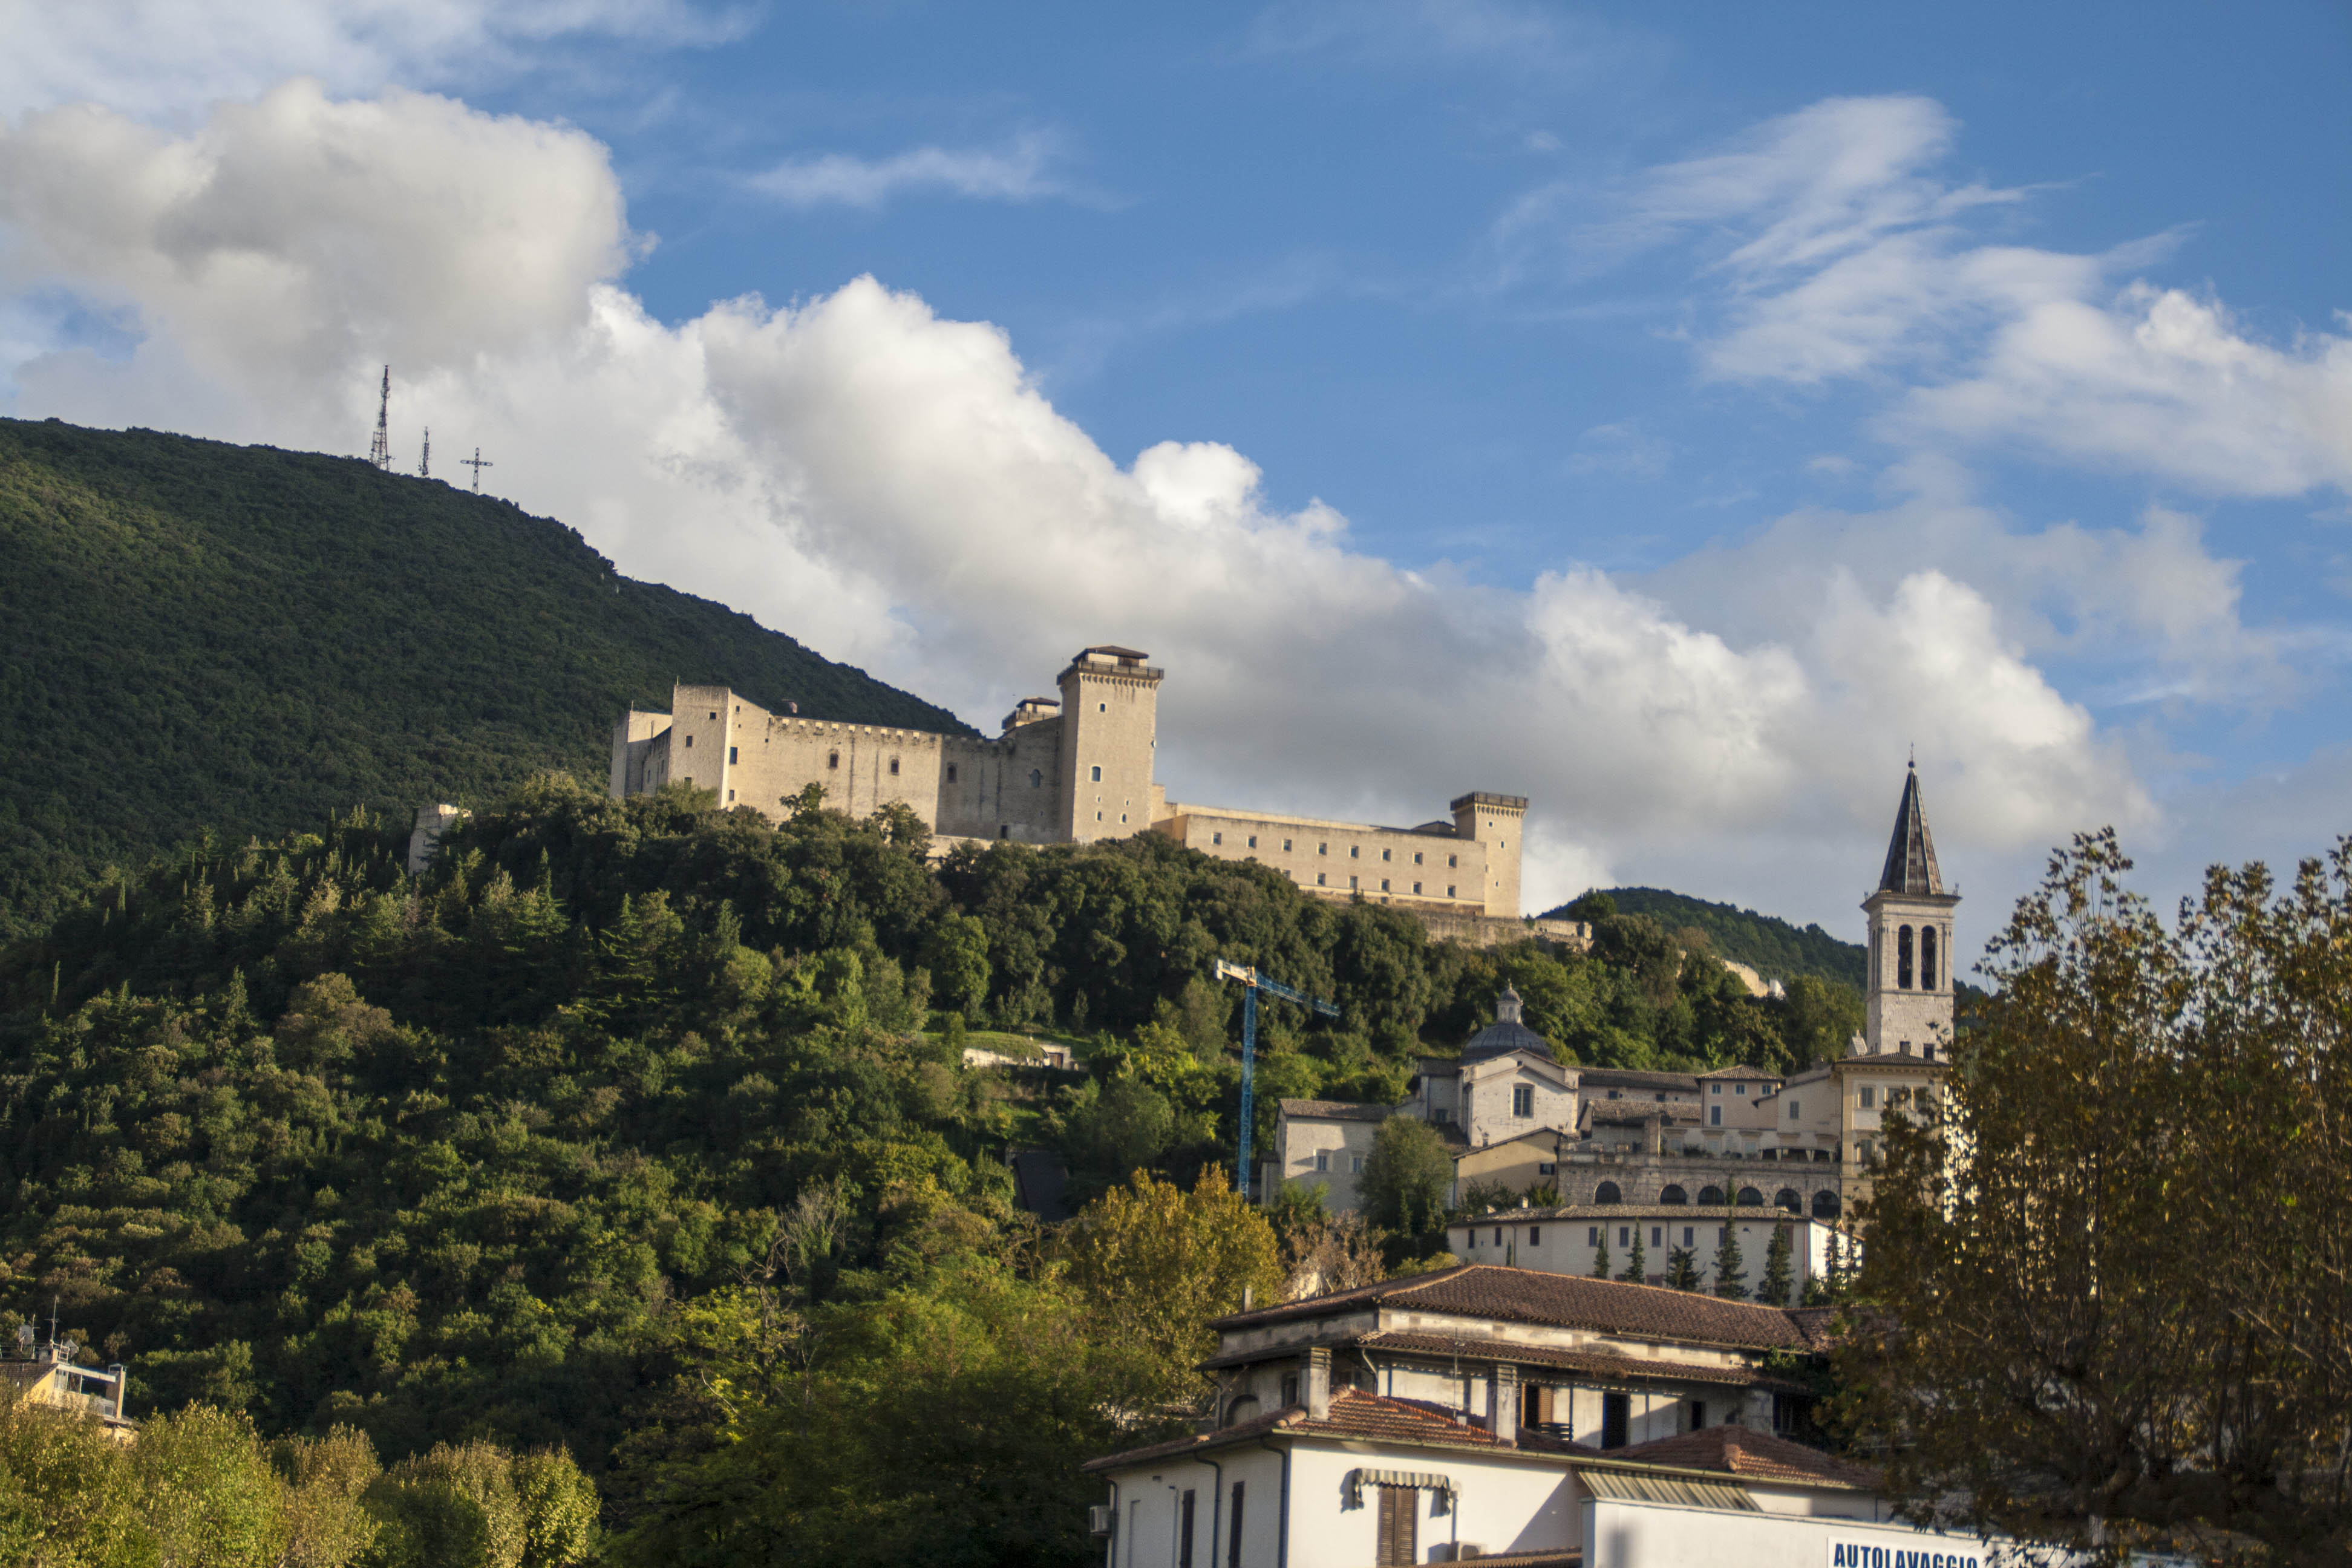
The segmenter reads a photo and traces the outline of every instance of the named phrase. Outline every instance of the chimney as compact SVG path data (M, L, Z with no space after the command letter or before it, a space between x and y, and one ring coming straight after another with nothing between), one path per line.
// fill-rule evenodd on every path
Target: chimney
M1301 1356L1302 1396L1309 1419L1321 1420L1328 1418L1331 1396L1330 1352L1328 1347L1318 1346L1309 1349Z
M1515 1364L1498 1363L1490 1370L1488 1382L1489 1424L1491 1431L1500 1445L1517 1447L1521 1396L1518 1368Z

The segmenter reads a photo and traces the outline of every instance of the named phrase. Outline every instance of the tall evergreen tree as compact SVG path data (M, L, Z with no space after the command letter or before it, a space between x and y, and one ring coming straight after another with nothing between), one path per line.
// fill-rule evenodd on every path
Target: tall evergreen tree
M1627 1282L1644 1283L1646 1279L1646 1267L1640 1223L1633 1226L1632 1247L1625 1269L1616 1276L1617 1279Z
M1727 1300L1747 1300L1750 1296L1745 1281L1744 1261L1738 1239L1737 1211L1727 1209L1720 1231L1720 1237L1714 1259L1714 1295Z
M1702 1289L1702 1276L1696 1260L1695 1250L1688 1247L1676 1247L1670 1249L1665 1278L1667 1287L1675 1289L1696 1292Z
M1607 1226L1597 1226L1600 1239L1595 1253L1591 1278L1605 1280L1611 1279L1611 1262L1607 1237Z
M1793 1284L1792 1254L1792 1233L1790 1226L1784 1221L1775 1226L1768 1249L1763 1273L1758 1287L1757 1299L1767 1305L1789 1306Z

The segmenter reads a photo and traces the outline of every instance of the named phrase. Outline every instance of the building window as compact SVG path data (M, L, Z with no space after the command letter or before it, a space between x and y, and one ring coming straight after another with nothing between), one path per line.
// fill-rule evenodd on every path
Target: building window
M1328 1172L1329 1168L1329 1150L1317 1151L1315 1158L1315 1169L1319 1173Z
M1513 1088L1512 1114L1516 1117L1526 1118L1533 1115L1533 1088L1529 1085L1517 1085Z
M1423 863L1423 856L1422 852L1414 852L1412 858L1412 863L1416 865L1420 865Z
M835 751L828 753L827 766L829 770L838 770L840 760L839 752Z
M1694 1226L1684 1226L1683 1231L1683 1237L1682 1245L1687 1248L1694 1245Z
M708 715L709 720L715 721L718 717L717 711L709 711Z
M1286 852L1290 852L1293 848L1293 840L1289 838L1285 838L1282 842L1282 849Z
M1722 1107L1713 1105L1710 1109L1710 1125L1718 1127L1722 1125Z
M1588 1226L1588 1247L1598 1247L1601 1244L1601 1228L1597 1226Z
M1937 934L1935 928L1923 927L1921 932L1921 989L1932 991L1937 987Z
M1351 874L1349 880L1349 887L1352 889L1358 889L1359 884L1359 879L1357 876Z
M729 749L728 762L731 766L739 762L738 752L740 748L730 745Z
M1722 1086L1719 1082L1709 1086L1711 1093L1719 1096L1722 1092Z
M1901 989L1912 989L1914 981L1914 929L1907 924L1899 927L1897 936L1897 986Z
M1496 1226L1494 1232L1494 1244L1498 1247L1503 1245L1503 1230L1502 1226Z
M1632 1243L1631 1237L1631 1227L1627 1226L1620 1226L1617 1229L1617 1244L1621 1248L1630 1247Z
M1793 1122L1800 1119L1800 1102L1792 1100L1788 1106L1789 1120Z
M1095 765L1090 768L1091 782L1100 782L1102 778L1102 771L1100 765Z
M1327 882L1327 876L1323 873L1318 873L1316 876L1316 886L1320 887L1325 886Z
M1456 897L1456 889L1455 885L1449 884L1447 887L1446 897L1450 899Z
M1317 853L1320 856L1328 856L1329 848L1328 841L1318 842Z
M1361 1154L1351 1154L1350 1159L1350 1165L1349 1170L1351 1174L1360 1174L1364 1167L1366 1158Z
M1107 702L1098 702L1098 712L1107 712Z
M1451 1112L1449 1108L1438 1107L1432 1110L1430 1120L1433 1125L1445 1125L1451 1122Z
M1744 1097L1748 1092L1748 1086L1743 1083L1735 1085L1735 1094Z
M1029 774L1029 784L1032 788L1037 788L1042 786L1043 778L1041 770L1032 769Z
M1650 1238L1650 1245L1654 1249L1663 1245L1664 1227L1659 1226L1652 1226Z
M1228 1536L1228 1549L1227 1568L1240 1568L1244 1515L1244 1482L1235 1481L1233 1486L1227 1527Z
M1282 1403L1286 1407L1297 1405L1298 1401L1298 1375L1296 1372L1283 1374L1280 1384L1280 1395Z
M900 760L895 756L888 760L888 772L891 776L898 776L900 773Z
M1621 1190L1616 1183L1605 1181L1599 1184L1595 1193L1594 1204L1603 1205L1615 1205L1622 1202Z
M1687 1203L1687 1195L1685 1190L1677 1184L1669 1184L1661 1190L1658 1202L1663 1205L1679 1205Z
M1558 1167L1555 1163L1538 1163L1538 1175L1554 1175Z
M958 781L958 764L949 763L946 768L946 779L948 783L952 784Z
M1246 847L1255 849L1258 844L1257 836L1252 835L1247 837Z
M1448 868L1458 868L1458 856L1449 854L1447 860Z
M695 736L689 732L685 738L685 744L687 749L692 749L695 742Z
M1349 854L1350 858L1359 858L1360 855L1360 847L1350 845Z
M1392 858L1390 849L1384 847L1381 852L1381 858L1384 862L1388 861Z
M1417 895L1423 893L1423 883L1416 881L1412 885L1412 892Z
M1478 1247L1478 1230L1475 1226L1467 1228L1466 1237L1466 1249L1474 1250Z
M1875 1104L1875 1089L1870 1086L1863 1086L1858 1092L1859 1096L1858 1102L1860 1108L1865 1110L1873 1109Z
M1194 1568L1195 1515L1195 1491L1187 1489L1181 1495L1178 1553L1178 1568Z
M1601 1447L1605 1449L1622 1447L1627 1445L1630 1410L1630 1396L1625 1393L1606 1393L1602 1394L1602 1415Z
M736 791L730 788L728 792L728 799L730 804L734 802L736 798Z
M1222 832L1213 832L1212 838L1213 846L1221 846L1223 841L1222 837Z
M1529 1226L1528 1240L1530 1247L1540 1246L1540 1226Z
M1381 879L1381 890L1386 892L1391 890L1390 879Z
M1695 1399L1688 1402L1689 1420L1689 1431L1698 1431L1706 1426L1706 1408L1704 1400Z

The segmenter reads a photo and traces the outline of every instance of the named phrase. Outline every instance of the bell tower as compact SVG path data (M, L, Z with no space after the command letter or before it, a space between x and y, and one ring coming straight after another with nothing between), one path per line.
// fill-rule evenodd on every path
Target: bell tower
M1861 906L1868 917L1868 984L1863 1052L1869 1055L1905 1054L1941 1061L1948 1054L1953 1030L1952 914L1960 899L1942 885L1915 763L1906 776L1880 883Z

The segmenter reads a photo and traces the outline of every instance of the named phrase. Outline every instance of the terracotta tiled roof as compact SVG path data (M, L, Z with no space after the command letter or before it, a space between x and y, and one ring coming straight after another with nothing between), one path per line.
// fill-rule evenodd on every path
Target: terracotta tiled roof
M1381 1121L1397 1113L1396 1109L1386 1106L1299 1099L1285 1099L1279 1101L1280 1114L1294 1119L1308 1119L1370 1121Z
M1788 1314L1805 1335L1811 1349L1825 1351L1836 1344L1839 1337L1834 1331L1834 1324L1843 1309L1835 1307L1792 1308Z
M1294 1405L1214 1431L1087 1460L1082 1469L1096 1470L1181 1456L1275 1433L1441 1446L1495 1447L1496 1441L1486 1429L1467 1425L1434 1405L1342 1388L1333 1391L1328 1417L1311 1420L1303 1405Z
M1743 1205L1728 1210L1721 1205L1670 1204L1650 1201L1607 1205L1580 1204L1541 1207L1502 1209L1460 1216L1448 1222L1448 1228L1580 1220L1675 1219L1687 1224L1723 1224L1727 1212L1738 1223L1767 1223L1783 1219L1794 1223L1808 1216L1769 1205ZM1748 1172L1745 1180L1731 1183L1735 1186L1754 1182L1759 1187L1782 1184L1778 1177Z
M1783 1438L1734 1426L1726 1425L1613 1450L1607 1455L1610 1459L1692 1469L1719 1471L1746 1479L1867 1489L1878 1485L1878 1473L1868 1468Z
M1697 1080L1696 1075L1633 1069L1582 1068L1579 1069L1582 1085L1591 1086L1696 1091Z
M1728 1081L1737 1079L1756 1080L1779 1080L1784 1076L1766 1069L1744 1066L1733 1066L1696 1075L1701 1081L1717 1079Z
M1214 1320L1213 1328L1253 1327L1342 1313L1372 1305L1518 1322L1591 1329L1644 1338L1759 1350L1809 1350L1811 1342L1786 1310L1727 1300L1656 1287L1475 1264L1421 1276L1384 1281L1330 1295Z
M1599 1378L1649 1382L1696 1383L1736 1387L1759 1387L1787 1392L1802 1392L1805 1386L1746 1366L1667 1361L1583 1349L1535 1345L1517 1341L1396 1331L1381 1331L1358 1336L1349 1342L1361 1347L1403 1353L1462 1358L1481 1363L1491 1362L1558 1368Z

